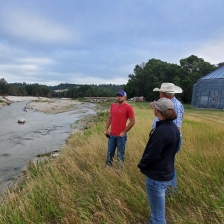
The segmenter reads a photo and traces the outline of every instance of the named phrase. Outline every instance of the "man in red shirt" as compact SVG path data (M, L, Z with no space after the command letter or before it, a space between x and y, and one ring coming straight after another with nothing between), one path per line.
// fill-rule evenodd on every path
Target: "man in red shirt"
M128 104L125 102L126 98L126 93L124 90L120 90L117 94L117 102L112 104L110 110L110 114L105 127L104 133L108 138L108 150L107 154L106 165L107 165L111 166L112 164L116 149L117 147L117 153L118 159L120 162L124 162L125 147L127 138L127 132L134 126L135 122L135 117L134 112L132 106ZM129 121L128 125L126 125L127 121L128 119ZM109 133L108 129L111 125L110 131Z

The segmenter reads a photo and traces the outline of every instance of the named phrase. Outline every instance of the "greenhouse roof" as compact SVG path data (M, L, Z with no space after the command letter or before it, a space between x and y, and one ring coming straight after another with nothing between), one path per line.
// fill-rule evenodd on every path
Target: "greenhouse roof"
M209 79L224 79L224 66L221 67L212 72L201 78L200 79L200 80Z

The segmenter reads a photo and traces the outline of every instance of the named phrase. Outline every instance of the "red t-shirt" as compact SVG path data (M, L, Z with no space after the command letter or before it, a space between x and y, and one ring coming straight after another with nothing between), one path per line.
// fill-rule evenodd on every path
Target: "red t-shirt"
M119 106L119 104L117 103L115 103L111 105L110 112L112 118L111 123L111 129L110 134L114 136L119 136L121 132L122 132L125 130L127 121L129 118L134 118L134 113L133 109L129 104L125 103Z

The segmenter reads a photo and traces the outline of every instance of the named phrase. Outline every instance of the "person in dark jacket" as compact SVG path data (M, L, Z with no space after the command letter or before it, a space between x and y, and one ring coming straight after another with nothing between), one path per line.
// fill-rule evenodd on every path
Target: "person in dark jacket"
M160 98L159 100L154 102L154 115L160 119L156 123L156 128L151 130L149 135L149 139L144 151L142 158L139 163L138 167L143 174L146 175L146 189L150 210L150 224L158 223L164 224L166 223L165 212L165 194L166 188L170 185L172 180L174 176L174 159L180 139L180 134L178 129L173 120L176 119L177 115L174 109L174 104L170 99L164 98Z

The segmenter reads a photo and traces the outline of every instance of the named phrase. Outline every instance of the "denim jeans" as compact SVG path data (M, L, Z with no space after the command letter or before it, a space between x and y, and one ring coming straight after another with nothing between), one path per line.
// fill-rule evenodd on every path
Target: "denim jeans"
M174 169L174 176L171 182L171 186L173 186L176 190L178 188L177 183L177 174L175 168ZM182 133L180 133L180 140L177 150L177 154L179 152L182 144Z
M110 138L108 140L108 149L106 163L108 165L112 165L115 152L117 147L117 152L118 160L122 162L124 162L125 147L126 145L127 135L126 135L123 137L118 136L114 136L110 135Z
M165 211L165 191L169 184L170 186L171 182L172 181L158 181L151 179L147 177L146 180L146 191L147 193L150 210L150 219L148 223L151 224L166 224Z

